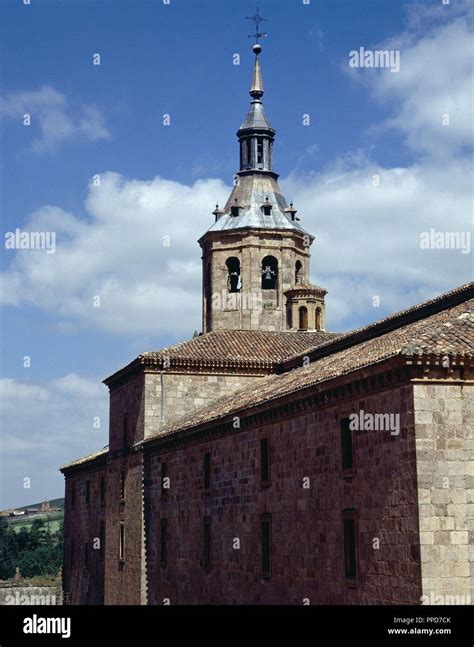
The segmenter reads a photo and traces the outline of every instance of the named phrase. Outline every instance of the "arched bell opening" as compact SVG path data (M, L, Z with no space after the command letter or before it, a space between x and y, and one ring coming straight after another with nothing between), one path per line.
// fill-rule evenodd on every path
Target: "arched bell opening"
M262 261L262 289L276 289L277 285L278 275L278 262L276 258L272 256L266 256Z
M237 257L230 257L226 260L226 264L228 272L227 281L228 291L231 293L235 293L240 292L241 288L241 275L240 262Z

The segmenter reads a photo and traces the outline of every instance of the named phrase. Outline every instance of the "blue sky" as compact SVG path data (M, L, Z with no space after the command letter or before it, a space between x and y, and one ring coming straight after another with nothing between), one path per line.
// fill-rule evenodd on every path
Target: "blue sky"
M57 465L103 446L107 441L107 391L99 382L141 352L188 338L200 325L200 249L195 241L212 222L213 205L226 199L239 160L235 133L247 111L252 62L250 31L256 3L245 0L172 0L169 6L158 0L33 0L31 5L0 1L1 92L1 192L2 231L52 229L57 232L57 252L2 250L2 482L0 508L60 496L63 488ZM472 102L469 88L471 19L466 2L375 0L261 0L260 6L269 36L263 42L264 106L276 130L275 165L288 198L294 200L305 227L315 235L312 280L328 287L328 328L341 331L369 322L472 279L472 254L454 250L419 250L420 232L430 230L470 232L472 208L468 173L472 143ZM400 50L401 70L349 68L349 51L362 47ZM32 113L31 127L21 124L24 112ZM171 126L162 126L164 113L171 115ZM90 185L95 174L101 177L100 188ZM101 418L101 429L91 427L95 415ZM169 249L161 244L164 235L172 237ZM101 297L101 308L90 305L97 294ZM302 115L310 114L311 126L303 126ZM31 478L31 490L23 488L23 478ZM235 53L241 54L240 66L232 64ZM450 114L449 126L441 125L444 114ZM31 367L24 368L24 356L31 357ZM373 296L380 297L380 307L373 307ZM101 65L91 63L98 52Z

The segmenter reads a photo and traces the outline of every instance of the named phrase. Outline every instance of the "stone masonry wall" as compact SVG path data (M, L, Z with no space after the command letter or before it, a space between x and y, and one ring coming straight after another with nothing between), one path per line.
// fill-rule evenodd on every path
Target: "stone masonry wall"
M263 232L230 233L224 231L220 237L214 236L203 254L203 265L205 269L210 262L212 268L211 295L218 295L218 300L213 300L212 323L210 330L224 329L245 329L275 331L286 330L286 301L284 291L295 285L295 264L298 259L302 264L301 274L309 278L309 247L304 245L301 236L290 232ZM275 257L278 262L278 278L277 289L262 290L262 260L269 255ZM228 273L226 262L229 257L237 257L240 262L242 285L241 293L229 294L227 281ZM204 311L203 331L208 332L205 321L206 301L209 297L204 279L203 307Z
M417 383L414 387L414 397L416 432L417 473L419 494L420 533L423 595L426 602L433 604L472 604L474 600L474 478L474 385L463 384Z
M311 604L419 604L421 585L412 388L407 384L364 396L364 400L343 401L287 419L276 419L271 423L179 447L150 449L147 458L146 514L148 597L150 604L200 604L303 604L305 599ZM343 473L341 465L340 419L362 408L368 412L400 413L401 431L397 437L386 431L354 432L355 471L351 476ZM342 514L347 508L356 510L358 576L356 582L345 579ZM272 577L267 580L261 574L261 513L271 514ZM260 441L268 437L270 445L270 481L267 487L261 484L259 473ZM203 569L203 521L209 516L212 526L212 567L209 573ZM167 565L160 565L160 517L167 520ZM211 490L206 493L203 483L203 455L211 452ZM171 487L164 495L161 490L161 461L166 462ZM309 478L310 488L303 487L305 477ZM236 538L241 548L234 548Z
M202 406L210 404L223 395L228 395L254 382L258 389L258 381L262 376L247 376L236 374L205 374L201 373L191 374L178 373L174 374L166 373L162 376L158 373L148 373L145 377L145 404L144 415L145 437L158 433L161 427L168 423L194 411ZM161 397L162 393L163 384L163 402Z

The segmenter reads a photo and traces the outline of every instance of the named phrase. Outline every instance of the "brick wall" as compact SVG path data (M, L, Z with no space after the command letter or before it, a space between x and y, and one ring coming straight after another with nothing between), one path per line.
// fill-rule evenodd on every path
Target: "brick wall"
M101 537L105 540L105 502L105 498L101 501L101 479L104 479L102 488L106 485L106 467L101 463L100 467L93 464L81 472L73 472L66 476L65 493L64 537L63 584L63 591L65 595L65 601L70 600L70 604L104 604L104 585L105 547ZM87 500L87 487L89 487L89 504Z
M431 383L425 384L417 383L414 387L416 435L417 470L419 494L420 533L423 595L432 603L448 603L469 604L474 600L474 464L472 457L474 446L474 394L472 385Z
M105 593L105 604L125 604L138 605L146 602L144 580L144 573L145 563L143 557L144 546L143 541L142 489L142 471L141 452L134 452L111 458L108 465L107 526ZM124 549L123 560L119 555L120 529L122 523L124 528ZM121 498L121 489L122 471L125 476L125 499Z
M126 435L126 445L130 446L138 442L143 439L144 427L144 401L145 395L144 391L145 377L143 372L129 379L125 384L112 388L110 392L109 439L109 445L111 452L122 451ZM126 431L124 435L124 425L126 425Z
M140 604L144 602L145 589L143 580L144 562L142 558L143 544L142 499L142 475L141 454L133 450L133 445L144 438L145 403L145 375L139 374L117 388L112 389L110 395L110 449L107 470L107 536L106 557L105 604ZM119 559L120 524L124 526L124 560ZM121 498L122 480L124 481L125 499Z
M407 384L364 396L364 403L358 400L342 402L287 419L179 447L156 447L147 454L146 518L148 585L148 603L161 605L166 598L173 604L302 604L305 600L312 604L419 603L421 591L412 388ZM344 477L341 466L340 419L359 410L361 403L365 411L400 413L401 434L396 437L385 431L354 432L355 474ZM356 584L345 577L342 514L347 508L356 510L358 575ZM261 516L264 512L271 515L272 578L262 578L261 553ZM259 452L261 438L268 438L270 445L270 484L262 488L259 475ZM203 566L203 520L210 517L212 528L212 570L205 573ZM166 566L160 565L160 518L167 519L167 545ZM209 494L203 490L203 455L211 452L211 489ZM161 491L161 461L166 461L171 487L165 495ZM309 489L303 487L304 478L309 478ZM241 549L232 547L237 539Z
M146 604L146 597L142 497L142 474L141 453L134 451L131 446L144 438L159 431L162 413L164 422L168 422L243 386L256 377L233 375L169 374L148 373L135 376L124 384L110 391L110 448L107 471L107 532L105 595L105 604ZM125 552L123 561L119 559L120 524L124 527ZM121 479L125 479L126 500L121 500ZM162 384L164 388L163 410L161 406L161 394Z

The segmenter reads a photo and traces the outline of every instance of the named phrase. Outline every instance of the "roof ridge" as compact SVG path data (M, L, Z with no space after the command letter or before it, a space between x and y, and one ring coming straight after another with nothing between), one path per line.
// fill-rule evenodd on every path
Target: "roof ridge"
M91 453L69 462L60 466L59 471L63 472L65 470L91 461L104 455L108 453L109 449L109 445L106 445L101 449Z
M185 367L198 369L205 366L219 367L225 370L235 367L243 367L268 371L279 370L284 360L298 351L303 352L312 349L318 344L340 335L324 331L272 331L231 329L221 329L202 334L155 351L146 351L102 381L108 386L132 372L143 370L150 367L154 370L159 370L160 362L169 361L164 369Z

